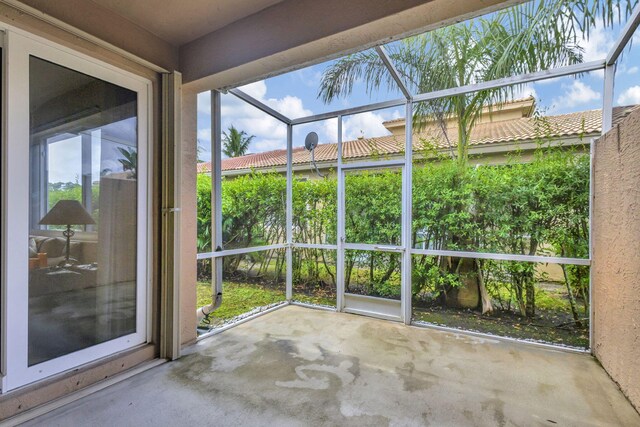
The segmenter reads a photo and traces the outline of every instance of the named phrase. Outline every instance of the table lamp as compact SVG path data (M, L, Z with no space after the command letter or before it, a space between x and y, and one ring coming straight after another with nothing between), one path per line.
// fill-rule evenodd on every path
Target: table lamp
M53 207L40 221L39 224L44 225L66 225L68 228L61 233L66 237L66 249L65 264L70 265L70 239L76 233L71 229L71 225L84 225L95 224L94 220L81 204L75 200L59 200Z

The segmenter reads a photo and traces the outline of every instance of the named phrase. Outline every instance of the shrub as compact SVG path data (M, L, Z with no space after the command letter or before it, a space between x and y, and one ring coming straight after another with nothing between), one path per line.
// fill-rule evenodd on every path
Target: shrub
M529 255L550 254L567 257L588 257L589 157L566 148L537 150L531 161L526 163L515 154L506 165L462 166L446 158L415 165L413 171L413 211L412 226L413 246L418 248L473 251ZM225 249L280 243L286 241L286 176L274 172L250 174L233 178L224 178L222 184L223 241ZM401 233L401 175L391 170L347 174L345 183L345 227L348 242L399 245ZM293 182L293 241L303 243L336 243L337 183L335 177ZM511 300L523 315L532 316L535 312L535 267L530 263L479 260L475 263L491 297L504 307L511 308ZM415 256L413 261L412 284L414 297L434 298L447 290L461 285L459 267L450 257ZM348 251L345 258L346 282L348 287L353 269L368 269L373 288L388 294L394 287L396 265L384 257ZM211 182L208 175L199 175L198 180L198 251L207 251L211 248L210 203ZM325 271L319 271L316 265L294 260L294 279L300 283L317 283L335 275L324 262ZM569 266L564 268L566 285L571 295L588 295L588 267ZM231 272L238 266L232 256L226 258L224 271ZM283 265L279 258L275 265Z

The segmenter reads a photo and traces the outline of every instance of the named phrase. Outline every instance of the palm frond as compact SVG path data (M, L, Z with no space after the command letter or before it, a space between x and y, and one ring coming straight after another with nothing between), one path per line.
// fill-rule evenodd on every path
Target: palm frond
M589 37L589 32L597 23L609 28L630 14L640 0L538 0L505 9L493 14L408 38L389 47L389 55L400 75L413 93L425 93L584 62L584 52L579 42ZM413 120L417 132L429 119L442 121L455 116L459 122L459 156L465 156L466 138L486 107L497 108L512 97L521 87L516 85L505 88L479 91L471 94L458 95L416 104ZM350 55L335 62L323 72L318 97L327 102L350 94L356 81L363 80L369 93L379 90L383 86L395 88L396 83L376 53L370 50Z

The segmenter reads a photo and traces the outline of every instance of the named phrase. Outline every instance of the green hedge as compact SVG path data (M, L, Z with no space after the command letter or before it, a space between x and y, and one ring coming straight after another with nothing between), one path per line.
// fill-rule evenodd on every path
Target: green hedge
M540 254L574 257L588 257L589 156L567 149L539 149L531 161L523 162L516 154L504 165L462 167L445 158L413 166L413 211L412 224L413 246L419 248L457 250L530 255ZM279 243L285 240L286 179L284 175L275 173L252 173L244 176L222 179L223 240L225 249ZM509 292L522 314L533 315L535 308L535 266L529 263L482 261L473 262L441 257L415 256L412 270L414 298L435 298L460 285L462 273L468 270L482 278L490 294L500 303L499 296ZM348 173L345 182L345 222L347 241L360 243L401 244L401 175L395 171ZM336 243L337 182L334 173L325 179L293 180L293 209L294 241L309 243ZM347 287L353 269L370 269L369 280L383 289L386 282L398 280L398 275L389 270L389 260L384 257L353 252L345 261ZM198 251L209 251L211 247L210 228L210 177L202 174L198 178ZM294 277L301 282L335 281L333 271L326 261L320 267L305 265L307 260L303 257L294 262ZM588 267L565 267L566 284L572 295L585 296L588 289ZM239 261L225 260L225 272L230 275ZM311 271L316 277L307 277Z

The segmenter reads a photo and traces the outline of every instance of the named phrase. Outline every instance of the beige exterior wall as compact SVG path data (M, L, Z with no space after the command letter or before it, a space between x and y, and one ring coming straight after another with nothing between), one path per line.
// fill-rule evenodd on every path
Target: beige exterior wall
M13 416L91 385L125 371L142 363L156 358L158 354L158 313L154 309L152 315L151 340L152 344L111 356L52 377L41 382L0 395L0 420ZM24 14L5 4L0 3L0 21L14 27L31 33L150 80L152 84L151 94L153 98L152 110L148 112L152 125L149 152L153 159L158 159L160 145L159 134L160 79L157 73L117 54L30 15ZM152 259L150 278L153 293L149 296L151 307L158 307L158 263L159 233L152 232L149 254ZM158 230L159 194L160 187L156 178L159 176L159 163L155 160L151 168L152 177L150 181L149 191L153 196L149 209L153 213L149 220L150 230Z
M617 382L636 409L640 410L640 210L640 140L640 111L636 111L596 143L594 170L593 257L592 305L593 315L593 352L613 379Z
M180 251L181 268L180 275L180 338L182 345L194 342L197 336L196 327L196 286L197 266L196 262L197 250L196 192L197 124L197 93L183 87L182 98L182 123L181 127L182 137L182 156L181 179L179 183L181 200Z

